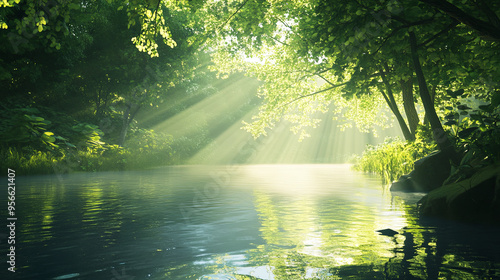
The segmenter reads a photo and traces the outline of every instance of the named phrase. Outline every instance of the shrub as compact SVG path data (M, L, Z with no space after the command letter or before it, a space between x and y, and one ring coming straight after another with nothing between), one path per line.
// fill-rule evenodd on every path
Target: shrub
M140 169L148 167L174 164L172 144L173 140L172 136L161 133L158 133L152 130L142 129L133 129L130 134L128 142L126 144L127 155L124 163L127 169Z
M417 160L427 155L437 147L432 141L428 141L428 131L421 127L417 134L417 139L413 142L403 141L398 138L387 138L384 143L376 146L368 145L362 156L354 158L354 169L359 171L375 173L382 177L384 184L392 182L401 176L407 174L413 170L413 163Z
M20 149L13 147L6 148L4 146L0 151L0 156L4 159L1 164L1 168L5 170L9 168L16 170L20 174L49 174L54 173L53 163L58 161L60 158L52 153L44 151L30 150L32 151L20 151Z

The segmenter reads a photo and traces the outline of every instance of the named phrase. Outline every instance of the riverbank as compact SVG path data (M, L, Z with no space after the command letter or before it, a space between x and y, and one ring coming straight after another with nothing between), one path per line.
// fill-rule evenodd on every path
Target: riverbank
M404 141L398 138L387 138L384 143L374 146L369 145L360 157L359 156L353 159L353 168L358 171L377 174L382 178L384 184L389 184L402 176L411 172L414 167L413 165L415 161L426 156L436 149L436 145L432 142L425 142L419 139L413 142Z
M170 136L157 133L151 130L140 130L131 134L126 146L122 147L115 144L108 144L100 140L87 142L83 145L72 145L59 144L55 147L47 147L39 148L32 146L10 146L5 145L0 147L0 155L3 160L0 164L2 169L11 168L25 175L58 174L76 172L119 171L132 170L139 170L157 166L180 164L197 150L195 146L199 144L196 139L174 139Z
M469 146L465 153L459 166L453 166L445 156L437 151L433 151L436 145L413 142L406 142L399 140L390 140L381 145L369 147L355 163L354 169L359 171L377 173L383 180L384 184L391 184L391 192L418 192L427 193L418 204L420 214L424 216L430 216L476 223L500 224L500 164L495 159L495 148L489 155L485 156Z

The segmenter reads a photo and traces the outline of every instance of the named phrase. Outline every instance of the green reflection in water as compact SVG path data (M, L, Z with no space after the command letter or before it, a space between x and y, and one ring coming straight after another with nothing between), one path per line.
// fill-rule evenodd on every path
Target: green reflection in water
M336 199L331 201L305 197L291 201L281 201L262 191L254 191L256 207L261 221L260 231L266 243L249 252L251 263L273 267L272 272L279 279L304 279L314 277L335 277L332 268L344 266L358 266L363 265L380 266L392 256L393 243L385 237L378 236L375 232L379 223L375 221L380 214L367 204L358 203Z
M235 254L219 255L214 257L215 263L205 269L214 273L213 278L206 275L198 279L479 279L494 279L499 272L488 272L494 267L494 263L473 259L466 259L453 253L457 248L451 247L447 234L441 234L433 227L423 226L417 216L416 203L406 203L403 199L388 192L383 193L360 189L355 198L346 198L326 196L291 195L287 196L256 188L253 192L255 206L260 222L260 235L265 242L246 252L244 263L237 264ZM375 231L393 224L400 233L394 237L380 236ZM453 246L461 243L454 241Z
M24 193L19 194L20 235L22 239L19 255L31 256L23 269L33 265L33 271L47 271L51 277L76 273L94 273L99 276L93 279L109 279L113 276L109 269L124 265L134 276L152 274L151 279L396 279L500 279L495 256L486 257L480 246L489 246L484 240L493 237L480 235L481 230L472 230L463 237L456 237L455 231L429 225L416 218L414 204L388 192L382 192L377 184L360 176L353 179L342 169L346 177L337 176L331 167L317 166L313 168L287 166L279 170L268 167L244 167L253 175L258 171L264 175L255 177L235 176L223 181L231 184L203 200L195 199L197 191L204 191L211 170L201 171L197 168L178 167L156 174L117 173L95 176L73 174L66 185L59 182L38 180ZM394 238L377 235L376 230L390 227L402 233ZM189 221L184 220L179 205L200 209L191 214ZM210 232L221 239L208 240ZM245 231L232 230L244 225ZM481 240L475 245L473 236ZM237 239L240 237L256 237L251 239Z

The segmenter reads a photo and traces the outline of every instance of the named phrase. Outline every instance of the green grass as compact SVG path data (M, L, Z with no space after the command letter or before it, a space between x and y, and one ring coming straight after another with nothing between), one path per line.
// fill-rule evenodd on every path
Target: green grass
M376 146L368 145L362 156L358 156L354 158L354 169L360 171L378 174L382 179L385 184L393 182L401 176L407 174L413 170L413 162L425 156L435 149L435 144L429 144L419 140L418 139L414 142L403 141L397 138L393 139L389 138L382 144Z
M53 164L55 162L57 162L58 158L49 153L37 151L27 154L19 152L17 148L7 148L1 150L0 154L3 160L1 164L3 170L10 168L23 173L20 174L49 174L54 173Z
M157 166L176 164L173 150L171 146L172 141L171 137L157 134L151 131L141 131L132 136L126 147L120 147L116 145L102 144L77 148L56 149L41 151L28 146L22 147L10 147L4 146L0 147L0 156L4 159L0 164L2 169L10 168L23 175L48 174L66 173L82 171L88 172L122 170L137 170Z

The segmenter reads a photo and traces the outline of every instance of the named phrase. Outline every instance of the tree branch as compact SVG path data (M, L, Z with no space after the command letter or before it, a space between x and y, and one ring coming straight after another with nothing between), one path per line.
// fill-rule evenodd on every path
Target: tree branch
M500 21L499 17L494 13L486 3L484 0L473 0L474 4L483 12L485 13L487 17L491 24L493 24L498 30L500 27Z
M266 34L263 36L270 38L275 41L281 44L286 46L290 46L289 44L282 42L279 40L273 37Z
M409 22L405 20L404 20L406 23L394 29L382 42L378 48L372 55L374 55L380 51L380 50L387 41L399 31L405 28L408 28L412 26L421 25L433 22L434 20L434 18L428 18L430 19L426 19L414 22Z
M245 0L238 8L234 13L230 15L227 19L217 30L219 31L235 16L246 4L249 0Z
M385 38L384 39L380 45L377 49L372 55L373 55L377 54L386 42L399 31L405 27L403 26L401 26L395 29Z
M384 97L389 106L396 117L396 119L397 119L404 136L406 140L414 141L415 137L411 132L407 124L402 116L400 111L395 100L391 85L390 84L384 73L389 71L389 67L386 61L383 64L384 70L380 70L381 74L382 73L381 77L386 88L387 92L387 96L384 95Z
M301 99L305 98L321 93L331 90L335 88L343 86L351 82L351 80L348 81L340 84L339 84L331 86L331 87L314 92L306 95L302 95L278 107L278 108L286 106Z
M447 14L451 17L455 19L477 31L484 36L485 36L494 40L500 40L500 28L496 27L489 23L474 17L465 12L456 6L450 3L445 0L418 0L425 3L438 9Z
M414 71L417 77L420 95L425 111L428 120L433 131L434 140L435 140L440 150L457 166L460 164L460 157L456 152L451 142L447 137L447 135L443 128L440 120L437 114L430 94L425 79L420 63L418 52L418 44L414 32L409 32L411 55Z
M454 21L444 29L434 35L430 38L428 39L424 42L418 45L418 47L422 47L428 44L443 34L448 32L450 30L457 26L460 22L455 19L451 19Z
M320 74L316 74L317 76L324 80L324 81L332 86L337 86L331 82L327 79L325 78Z

